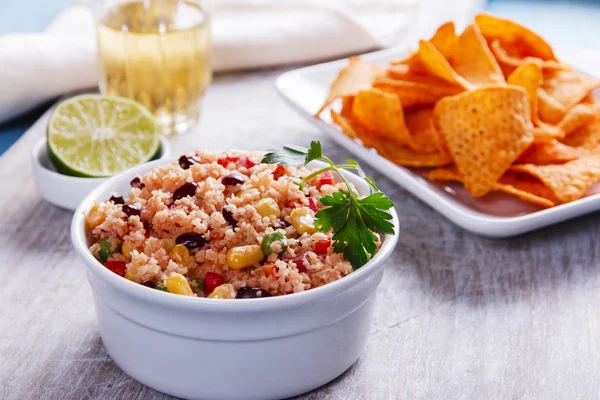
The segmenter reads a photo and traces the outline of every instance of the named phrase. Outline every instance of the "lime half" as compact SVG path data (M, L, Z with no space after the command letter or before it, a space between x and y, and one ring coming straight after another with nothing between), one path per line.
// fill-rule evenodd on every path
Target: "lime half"
M69 175L87 177L101 177L110 176L139 164L149 161L158 153L160 145L159 135L160 127L150 112L137 102L120 97L104 95L80 95L61 102L52 112L48 126L48 149L50 158L59 172Z

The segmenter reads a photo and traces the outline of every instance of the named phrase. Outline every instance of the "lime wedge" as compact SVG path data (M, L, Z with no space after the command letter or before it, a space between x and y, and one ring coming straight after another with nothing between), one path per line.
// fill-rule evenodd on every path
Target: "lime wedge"
M110 176L139 164L149 161L158 153L160 145L158 124L150 112L137 102L120 97L104 95L79 95L61 102L52 112L48 126L48 149L50 158L59 172L69 175L87 177L101 177Z

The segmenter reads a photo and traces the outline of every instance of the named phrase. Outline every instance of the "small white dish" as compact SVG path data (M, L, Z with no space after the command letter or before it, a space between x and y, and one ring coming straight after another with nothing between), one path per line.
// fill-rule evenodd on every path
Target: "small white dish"
M471 232L485 236L499 238L517 235L595 211L600 210L600 185L596 184L582 199L569 203L546 209L529 204L515 197L501 193L493 193L479 199L470 196L460 184L434 183L422 177L423 170L400 167L351 139L332 123L326 111L321 115L325 120L312 118L327 96L331 82L335 79L340 69L348 63L345 59L294 70L283 74L278 78L276 84L279 92L291 107L329 135L333 139L348 150L356 154L368 163L457 225ZM376 64L388 64L390 60L404 58L407 54L407 50L395 48L363 55L362 58ZM560 59L590 74L591 69L582 64L584 57L577 51L566 48L558 52Z
M62 174L56 171L49 158L47 150L47 141L44 136L35 144L31 155L34 179L36 186L38 192L43 199L57 206L71 210L75 210L82 200L95 188L110 178L84 178L71 176ZM158 158L163 159L170 156L170 146L168 141L161 137L161 145Z
M397 214L391 209L396 234L382 237L382 245L375 257L360 269L337 281L300 293L267 298L226 300L180 296L152 289L125 279L111 272L95 259L89 250L89 232L86 228L85 214L95 202L105 201L111 194L128 194L131 179L166 162L158 160L131 169L112 178L95 189L79 206L72 220L71 237L75 250L85 263L87 275L95 300L99 329L103 343L111 357L123 371L142 383L161 392L188 399L277 399L291 397L314 389L334 379L348 369L364 351L369 335L377 288L382 278L385 264L396 244L399 230ZM347 175L361 193L369 193L368 185L356 175ZM311 167L326 166L316 161Z

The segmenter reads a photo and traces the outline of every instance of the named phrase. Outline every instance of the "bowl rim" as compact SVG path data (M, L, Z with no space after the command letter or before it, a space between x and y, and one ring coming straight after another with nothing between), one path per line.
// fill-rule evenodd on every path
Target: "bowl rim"
M164 306L190 310L216 312L231 312L260 311L266 308L275 309L291 307L316 302L320 299L333 295L351 287L361 279L373 273L382 266L392 253L397 243L400 227L397 213L394 206L390 211L395 232L393 235L384 235L381 247L368 263L342 278L318 287L305 291L288 295L253 299L249 301L245 299L215 299L184 296L179 296L146 287L142 285L123 278L105 268L92 254L89 249L85 232L85 212L98 197L102 193L111 189L117 182L135 175L149 171L157 166L171 163L176 161L178 157L170 157L139 165L116 175L102 183L86 196L77 208L73 216L70 229L71 241L76 252L84 261L87 271L92 273L117 290L144 301L160 304ZM342 171L349 179L364 182L359 176L347 171Z

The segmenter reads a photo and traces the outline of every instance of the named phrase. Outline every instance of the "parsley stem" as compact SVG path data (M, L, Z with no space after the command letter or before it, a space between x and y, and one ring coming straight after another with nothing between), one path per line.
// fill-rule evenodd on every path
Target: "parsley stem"
M329 164L329 166L318 170L314 172L303 178L303 181L306 181L328 171L334 171L338 174L345 184L350 194L351 193L355 193L350 183L345 176L341 173L340 169L352 169L357 167L355 165L347 164L336 166L328 157L323 157L318 159Z

